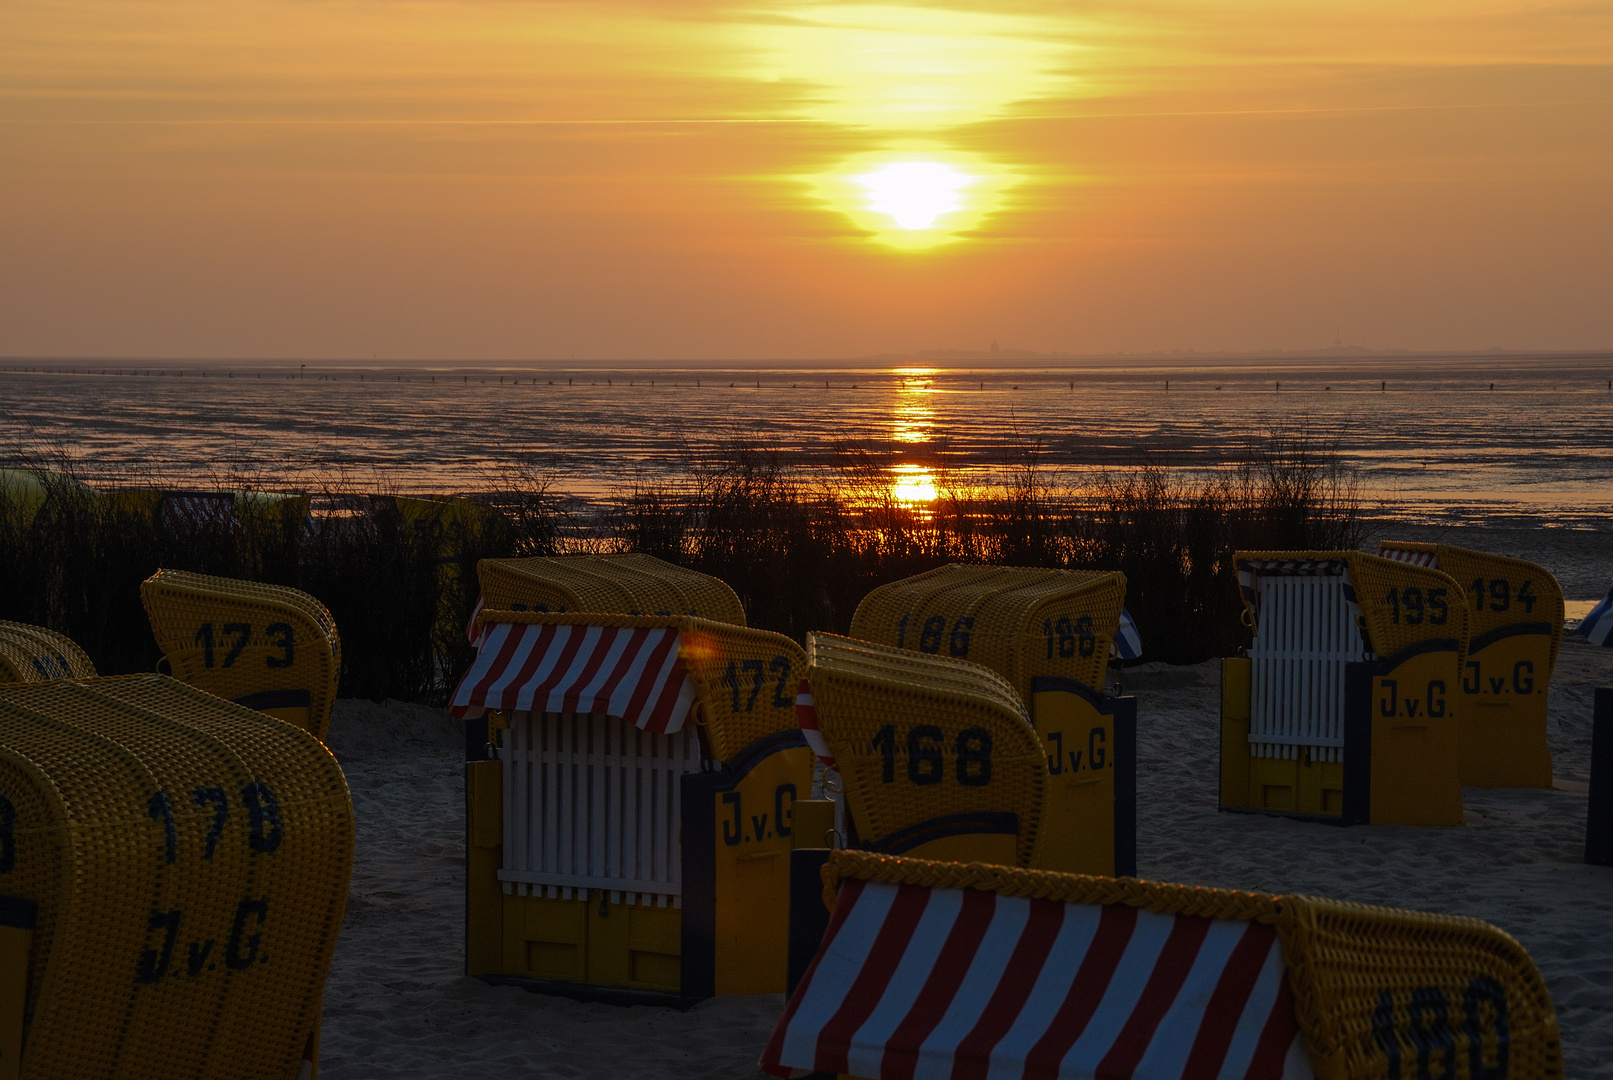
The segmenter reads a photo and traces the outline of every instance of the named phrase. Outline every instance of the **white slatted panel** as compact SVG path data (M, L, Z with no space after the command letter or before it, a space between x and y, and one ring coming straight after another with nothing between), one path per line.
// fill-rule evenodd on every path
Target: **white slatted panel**
M640 730L624 719L599 715L516 712L511 718L502 753L504 784L503 869L498 873L507 890L569 899L589 889L610 891L612 902L681 906L679 777L700 769L698 738L692 725L670 736Z
M1258 630L1249 653L1252 661L1250 744L1255 757L1298 758L1302 747L1312 747L1312 761L1342 760L1344 679L1344 664L1364 658L1362 642L1344 595L1342 576L1262 574L1258 581L1260 612Z

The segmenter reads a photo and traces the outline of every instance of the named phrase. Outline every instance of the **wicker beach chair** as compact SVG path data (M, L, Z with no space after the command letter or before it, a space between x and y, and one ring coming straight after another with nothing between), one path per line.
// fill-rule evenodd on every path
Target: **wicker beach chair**
M478 607L506 610L546 612L606 612L637 615L690 616L744 626L747 620L737 595L721 580L642 554L618 554L499 559L484 559L477 565L482 597Z
M807 672L818 728L841 776L858 843L872 850L923 857L1024 866L1035 864L1048 788L1048 768L1041 743L1012 687L996 673L970 662L914 654L853 639L815 633L808 637Z
M970 565L950 565L875 589L859 605L848 631L851 637L927 654L970 660L994 670L1009 682L1023 702L1031 702L1037 679L1056 678L1076 682L1100 694L1125 598L1126 579L1121 573Z
M330 613L312 596L291 588L172 570L159 570L141 585L142 598L156 639L176 678L214 694L264 712L325 738L340 673L340 641Z
M1552 788L1552 763L1547 741L1548 694L1564 628L1564 598L1557 580L1547 569L1529 561L1474 551L1450 545L1387 540L1380 542L1381 556L1442 571L1457 581L1469 612L1470 634L1459 695L1455 702L1463 786Z
M20 623L0 621L0 683L47 681L60 678L80 678L94 676L96 672L88 656L70 639L46 628Z
M826 859L822 902L796 907L795 919L824 921L824 902L834 911L760 1058L763 1071L776 1076L1117 1076L1385 1078L1446 1077L1558 1080L1563 1068L1557 1019L1544 979L1524 948L1504 931L1475 919L1404 911L1297 895L1282 896L837 851Z
M451 699L451 710L473 728L497 713L489 760L476 760L480 734L468 735L467 800L467 974L595 1000L687 1003L717 994L781 993L785 984L789 884L795 802L811 795L815 761L795 720L795 694L806 663L798 645L779 635L714 620L585 612L543 613L487 610L479 615L479 657Z
M1236 552L1235 559L1245 604L1244 620L1255 632L1248 655L1224 659L1222 666L1221 806L1353 822L1448 825L1463 823L1457 728L1458 686L1469 639L1469 614L1454 578L1437 570L1357 552L1262 552Z
M0 687L0 959L0 1073L10 1076L145 1080L152 1077L203 1076L220 1080L293 1079L313 1073L322 989L344 913L354 841L352 807L341 771L327 750L307 733L160 675L139 675Z
M1048 790L1041 828L1041 867L1065 871L1125 875L1135 870L1135 700L1105 693L1105 673L1122 620L1126 581L1121 573L965 565L950 565L873 590L860 604L851 623L850 636L910 652L971 661L993 670L1010 684L1027 711L1045 754Z

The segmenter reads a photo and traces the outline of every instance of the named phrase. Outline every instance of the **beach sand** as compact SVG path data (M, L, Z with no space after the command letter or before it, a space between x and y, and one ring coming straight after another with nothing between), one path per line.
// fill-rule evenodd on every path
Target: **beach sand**
M1558 1010L1568 1077L1613 1077L1613 869L1582 864L1592 688L1613 683L1613 650L1595 649L1570 634L1552 683L1550 736L1557 790L1465 790L1466 828L1333 827L1251 815L1217 813L1218 668L1214 662L1188 667L1145 665L1124 672L1125 689L1139 698L1139 873L1157 880L1278 892L1296 892L1482 918L1517 936L1541 967ZM418 706L341 701L333 721L329 743L347 771L358 819L358 846L346 921L326 990L321 1075L328 1080L368 1077L756 1077L756 1058L784 1002L781 996L716 999L690 1011L597 1005L490 986L463 975L463 736L446 713Z

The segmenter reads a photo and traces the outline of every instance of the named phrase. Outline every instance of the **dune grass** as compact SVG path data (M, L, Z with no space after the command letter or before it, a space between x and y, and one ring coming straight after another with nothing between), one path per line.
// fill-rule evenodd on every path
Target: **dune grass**
M160 657L139 600L138 584L161 566L294 586L317 596L333 613L343 641L342 695L435 703L443 701L473 656L462 629L475 598L475 565L480 558L577 552L641 551L722 578L737 591L752 625L800 639L812 629L846 632L859 599L879 585L952 562L1121 570L1128 578L1127 606L1139 624L1148 658L1188 663L1227 653L1246 641L1231 555L1238 548L1331 549L1355 547L1363 537L1361 505L1350 470L1302 432L1271 435L1224 469L1193 474L1154 463L1075 479L1047 466L1035 444L1015 448L990 486L964 486L937 469L937 498L921 505L901 501L886 457L845 449L830 470L798 468L787 454L764 446L732 445L688 459L673 479L627 485L602 507L586 507L557 493L552 478L516 474L482 484L467 503L421 503L331 482L312 492L312 517L296 502L255 506L238 498L236 514L182 522L149 499L109 498L73 480L71 462L58 459L41 478L43 497L0 482L0 618L51 626L78 641L104 674L152 670ZM231 477L232 487L269 487L258 478Z

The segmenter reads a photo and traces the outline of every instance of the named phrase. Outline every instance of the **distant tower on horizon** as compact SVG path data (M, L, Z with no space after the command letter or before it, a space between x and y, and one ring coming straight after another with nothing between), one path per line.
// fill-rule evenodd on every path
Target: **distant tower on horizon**
M991 345L990 351L995 354L999 352L999 347L997 339L993 339Z

